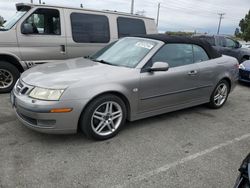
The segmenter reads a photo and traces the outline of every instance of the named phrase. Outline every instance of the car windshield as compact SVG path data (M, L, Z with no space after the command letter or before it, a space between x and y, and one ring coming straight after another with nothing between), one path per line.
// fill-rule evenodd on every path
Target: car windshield
M141 38L124 38L112 44L98 52L90 58L94 61L105 63L110 65L127 67L132 68L136 67L143 58L156 46L157 42Z
M27 13L29 9L27 8L22 8L21 10L17 11L15 15L8 20L8 21L4 23L2 27L0 27L1 30L8 30L12 28L16 23L19 19L20 19Z

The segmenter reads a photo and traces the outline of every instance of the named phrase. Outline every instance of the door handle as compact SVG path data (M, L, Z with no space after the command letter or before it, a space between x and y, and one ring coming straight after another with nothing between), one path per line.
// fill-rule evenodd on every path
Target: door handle
M188 75L193 76L191 75L196 75L198 73L197 70L193 70L189 72L188 71Z
M65 45L60 45L60 52L61 54L65 54L66 52L66 50Z

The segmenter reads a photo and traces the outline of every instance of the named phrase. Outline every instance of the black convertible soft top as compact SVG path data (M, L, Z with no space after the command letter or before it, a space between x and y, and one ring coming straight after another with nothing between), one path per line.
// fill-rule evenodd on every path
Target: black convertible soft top
M165 43L175 43L190 44L194 44L199 46L203 48L207 53L210 58L211 59L218 58L222 56L222 54L220 53L215 49L206 41L201 39L189 37L179 36L170 36L166 34L151 34L147 35L137 35L136 37L146 38L150 39L159 40Z

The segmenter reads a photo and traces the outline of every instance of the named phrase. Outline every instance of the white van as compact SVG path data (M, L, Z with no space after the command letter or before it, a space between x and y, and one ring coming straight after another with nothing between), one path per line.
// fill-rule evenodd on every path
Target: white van
M13 87L16 81L19 77L20 73L36 64L40 64L70 58L87 56L94 53L108 44L122 37L143 34L150 34L157 33L157 31L154 19L135 15L110 11L102 11L62 7L45 5L25 4L16 4L17 12L14 17L5 23L3 27L0 27L0 93L9 92Z

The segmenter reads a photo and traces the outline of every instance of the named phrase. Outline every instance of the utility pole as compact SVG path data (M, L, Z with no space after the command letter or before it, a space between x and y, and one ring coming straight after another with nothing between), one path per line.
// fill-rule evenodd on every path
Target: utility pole
M219 19L219 23L217 33L218 35L220 33L221 21L224 17L222 16L226 14L224 13L218 13L219 17L220 15Z
M134 12L134 0L131 0L131 14L135 13Z
M157 23L156 24L158 28L159 22L160 8L161 4L159 3L158 2L158 6L157 17Z

